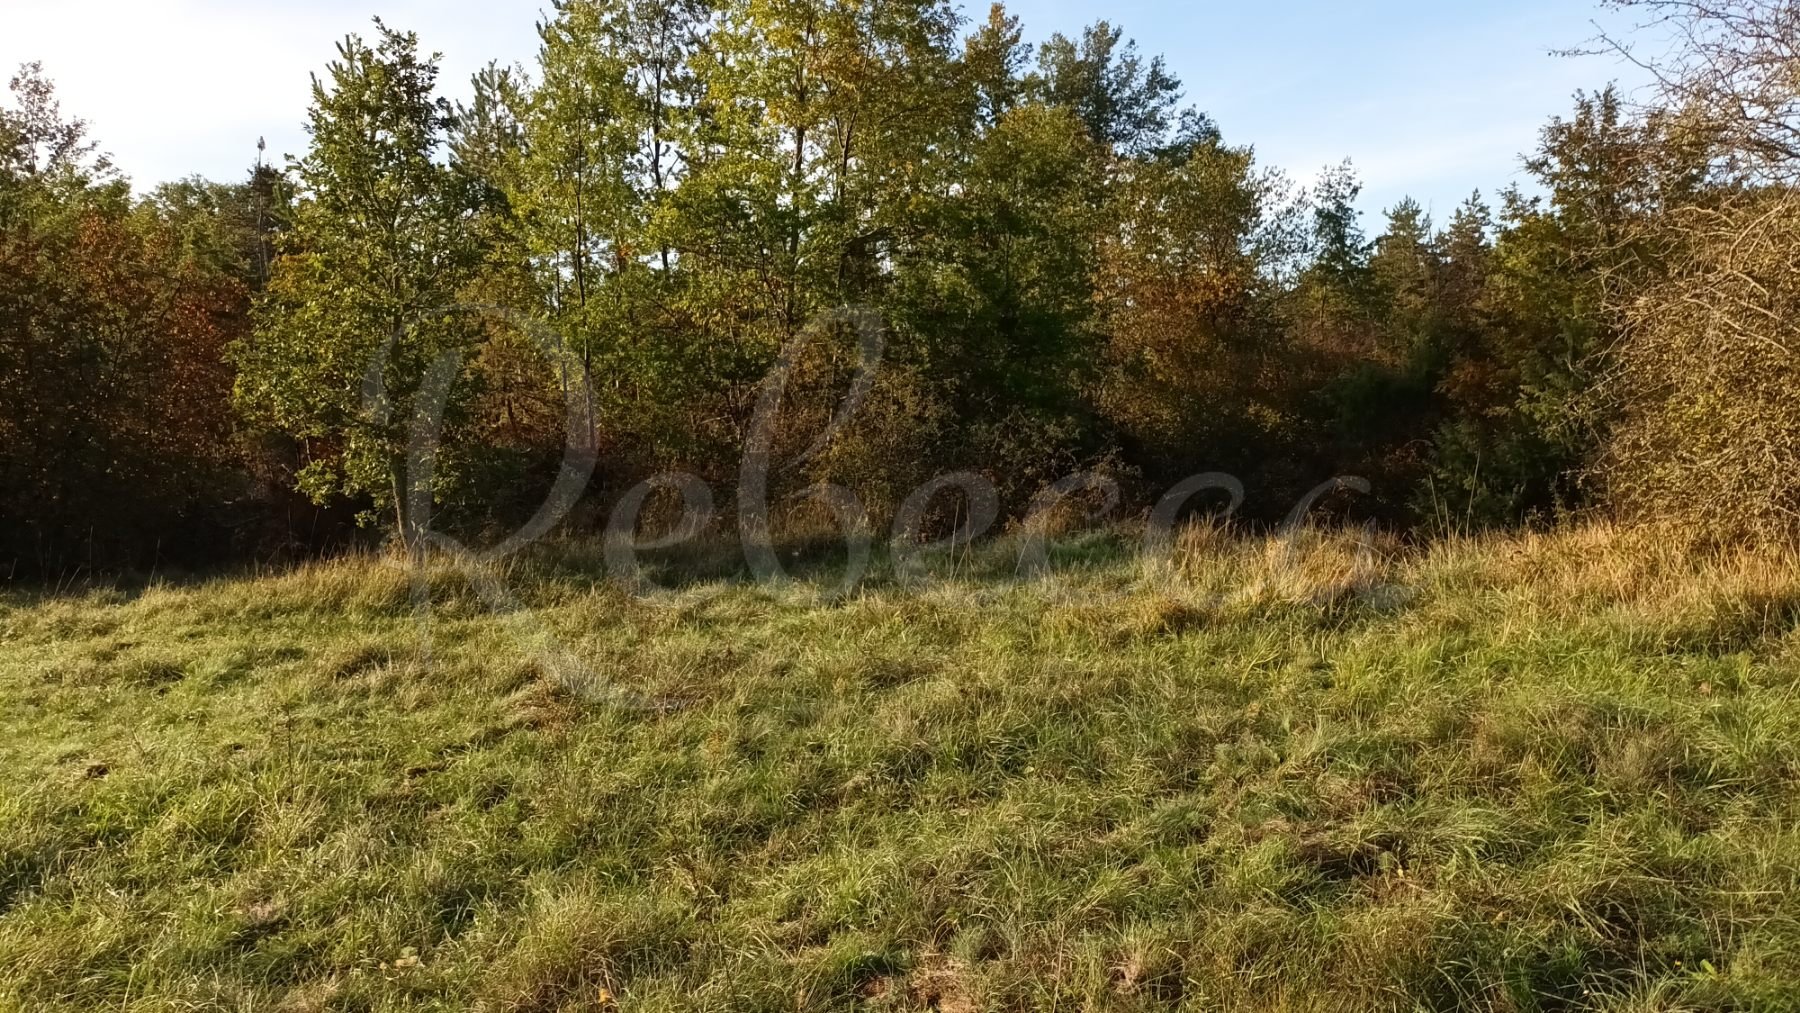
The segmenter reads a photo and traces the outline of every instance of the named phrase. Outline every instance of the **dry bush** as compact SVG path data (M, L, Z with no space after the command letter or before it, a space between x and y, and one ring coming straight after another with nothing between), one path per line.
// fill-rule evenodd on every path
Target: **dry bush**
M1800 8L1788 0L1616 0L1612 5L1642 19L1635 39L1605 41L1651 73L1656 86L1650 116L1673 117L1658 147L1703 171L1704 187L1670 203L1640 230L1658 264L1643 280L1616 288L1610 303L1623 327L1608 388L1619 417L1601 469L1610 498L1626 520L1655 522L1691 541L1727 542L1800 536L1800 412L1792 402L1797 380L1795 309L1800 307L1800 77Z
M1636 520L1659 518L1710 540L1794 536L1800 530L1800 371L1800 317L1800 263L1800 196L1766 194L1742 197L1713 209L1689 209L1674 213L1668 225L1681 235L1683 251L1664 280L1642 292L1626 308L1626 327L1612 384L1623 414L1604 464L1611 496L1626 517Z
M1800 114L1795 101L1800 97L1800 6L1789 0L1609 0L1608 5L1638 18L1639 29L1633 38L1602 37L1602 41L1651 74L1659 104L1670 110L1683 110L1710 135L1718 168L1729 177L1761 184L1793 184L1800 176Z

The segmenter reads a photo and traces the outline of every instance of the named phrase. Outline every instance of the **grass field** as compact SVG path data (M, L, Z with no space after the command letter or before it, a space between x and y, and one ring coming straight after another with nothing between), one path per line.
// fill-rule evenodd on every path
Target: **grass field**
M1009 580L1008 545L988 549L912 586L878 570L856 595L835 600L827 571L764 589L694 555L663 567L668 589L633 596L594 578L593 552L570 546L513 567L507 582L534 622L494 615L454 572L434 573L429 618L417 611L407 573L378 559L352 560L262 576L57 595L8 592L0 606L0 1008L23 1010L1416 1010L1800 1010L1800 570L1784 555L1693 558L1652 537L1590 530L1357 555L1347 536L1310 535L1294 547L1200 531L1184 539L1175 569L1147 573L1120 537L1100 534L1059 544L1049 580Z

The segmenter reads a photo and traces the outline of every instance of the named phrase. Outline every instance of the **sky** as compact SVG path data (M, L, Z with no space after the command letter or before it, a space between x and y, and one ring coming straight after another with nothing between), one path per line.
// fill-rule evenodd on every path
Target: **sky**
M1259 160L1305 182L1326 165L1351 159L1365 184L1363 207L1373 213L1413 195L1441 220L1477 187L1489 194L1525 179L1519 161L1549 117L1570 109L1572 93L1618 81L1630 91L1642 80L1617 57L1552 55L1593 38L1604 13L1586 0L1264 0L1012 0L1033 42L1105 18L1120 26L1148 53L1161 53L1185 84L1188 101L1211 114L1232 143L1255 145ZM423 47L443 53L445 94L460 99L468 75L491 59L531 64L536 48L535 25L545 0L0 0L0 69L39 59L60 90L65 112L90 121L94 136L141 188L195 173L234 180L253 162L258 138L266 136L272 158L302 150L311 73L322 70L344 33L367 30L371 16L419 33ZM967 14L985 17L986 0L967 0Z

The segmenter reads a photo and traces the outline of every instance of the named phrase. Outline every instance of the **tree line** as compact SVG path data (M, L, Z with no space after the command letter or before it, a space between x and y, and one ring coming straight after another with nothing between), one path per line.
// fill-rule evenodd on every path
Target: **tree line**
M1657 100L1630 105L1612 88L1577 95L1524 158L1530 184L1472 196L1440 223L1405 199L1365 226L1348 162L1302 188L1184 101L1177 77L1107 22L1033 47L1001 4L973 22L945 0L557 0L543 22L535 67L487 66L453 102L415 35L383 25L347 38L313 86L306 151L230 184L189 178L136 196L33 64L16 74L0 124L0 559L13 573L315 551L364 531L405 531L420 481L417 418L433 416L424 494L436 523L473 531L509 528L535 510L574 442L593 449L599 473L569 525L581 530L638 479L675 470L733 490L771 369L782 367L786 394L767 454L786 462L776 494L836 482L879 517L936 474L971 471L993 481L1007 517L1060 477L1080 471L1111 475L1139 509L1187 475L1229 471L1250 490L1247 517L1273 517L1324 478L1355 473L1373 490L1354 509L1423 532L1546 523L1586 510L1680 526L1718 538L1785 536L1800 504L1788 306L1800 226L1792 193L1800 33L1781 3L1735 0L1729 10L1664 0L1618 4L1684 26L1687 43L1656 64ZM881 365L853 416L830 424L866 362L850 308L880 322Z

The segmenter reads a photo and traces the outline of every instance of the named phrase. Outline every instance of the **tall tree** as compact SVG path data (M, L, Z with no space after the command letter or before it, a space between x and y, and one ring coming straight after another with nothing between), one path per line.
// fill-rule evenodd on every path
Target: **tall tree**
M306 443L309 462L300 477L303 489L321 500L336 492L367 496L392 510L400 538L415 536L408 505L408 435L419 401L427 371L443 354L466 354L481 333L457 304L478 260L469 229L477 194L470 178L443 157L452 119L450 104L436 96L437 57L420 57L416 35L394 31L377 21L374 46L350 35L323 79L315 78L309 120L310 148L291 168L299 187L292 228L285 235L254 335L237 348L239 398L253 417ZM454 422L465 392L449 400L447 421Z
M1041 101L1074 109L1096 142L1128 154L1140 153L1161 144L1175 120L1174 115L1182 87L1160 56L1145 60L1134 41L1124 39L1123 30L1102 20L1086 28L1077 41L1056 33L1038 49L1038 73L1033 77L1034 90Z
M1031 47L1023 42L1023 29L1019 18L1008 13L1004 5L996 2L991 5L988 16L965 41L962 66L978 110L978 122L990 127L1019 103L1027 88L1024 70L1031 56Z

